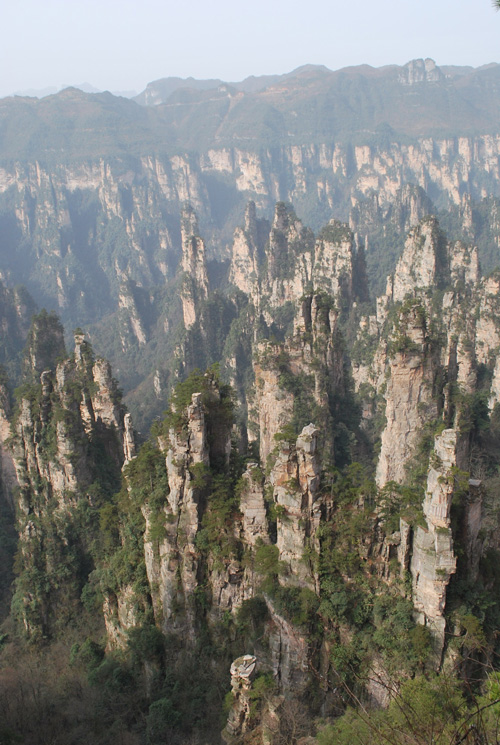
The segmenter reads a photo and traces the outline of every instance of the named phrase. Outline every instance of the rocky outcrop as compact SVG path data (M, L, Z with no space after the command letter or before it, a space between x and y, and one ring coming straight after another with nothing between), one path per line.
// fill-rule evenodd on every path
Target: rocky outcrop
M288 572L283 580L287 585L303 585L318 590L317 561L319 554L319 541L318 530L322 514L323 500L319 492L321 469L318 448L318 440L319 430L312 423L304 428L294 444L284 442L280 444L277 457L269 478L277 513L277 546L279 550L279 557Z
M270 616L269 633L269 643L270 663L273 675L278 691L288 693L292 691L297 694L306 690L307 686L310 681L311 663L311 641L304 629L298 628L286 618L278 612L271 598L265 597Z
M91 533L81 532L79 510L86 509L92 514L109 494L109 489L118 489L121 465L135 454L134 436L130 420L121 406L116 382L112 378L109 364L103 360L94 360L91 347L78 332L75 339L75 355L40 373L39 382L24 388L13 427L12 449L18 487L17 505L20 555L23 568L18 583L18 591L22 598L23 618L27 632L31 635L52 633L60 612L72 613L82 589L72 575L78 555L89 571L92 564L90 553ZM40 317L35 318L30 336L32 343L27 350L25 367L32 381L42 362L49 362L60 349L60 325L56 318L42 314L42 327L48 334L41 336ZM59 567L68 563L70 577L62 578ZM46 575L46 583L32 582L38 571ZM60 606L60 602L68 606L65 612Z
M65 356L64 330L56 315L42 310L38 315L34 316L28 336L23 368L25 375L33 381L38 381L39 377L44 371L53 369L58 358Z
M129 282L121 285L118 297L118 305L120 314L122 318L122 323L120 329L120 333L123 351L125 351L131 346L131 339L135 339L137 345L144 346L147 340L147 331L139 306L138 300L136 296L138 290Z
M262 311L267 321L272 321L271 309L278 308L287 303L296 303L313 289L327 293L337 301L339 308L347 305L353 300L353 286L360 288L366 278L360 276L357 259L358 252L353 235L348 226L332 219L315 240L312 232L304 227L291 208L282 202L277 203L268 241L263 253L258 249L259 234L253 201L247 208L244 228L237 228L233 240L229 278L232 283L248 296L257 309Z
M103 603L103 614L107 638L107 645L108 649L126 649L128 640L127 632L139 625L140 617L138 610L136 593L131 585L126 585L121 588L118 594L110 593L106 594Z
M177 432L173 428L169 434L169 445L166 456L166 463L169 487L168 502L169 507L166 527L167 535L159 550L160 566L160 581L159 592L162 602L164 628L170 630L183 628L192 634L195 626L195 614L193 605L194 593L198 583L198 567L199 559L195 541L201 525L201 508L200 501L206 490L204 469L208 469L209 459L205 414L201 392L193 394L191 403L186 410L187 432Z
M412 60L402 68L398 78L399 82L404 85L411 86L428 83L437 83L445 77L433 59L427 58L425 60L421 59Z
M264 481L262 472L257 463L249 462L242 478L243 482L240 497L240 509L242 517L242 529L241 538L245 545L255 547L256 543L260 541L266 544L269 540L269 528L266 507L263 492Z
M293 396L283 390L280 384L281 378L281 373L276 361L282 351L280 346L267 342L263 342L256 347L254 366L256 399L255 404L259 437L261 463L266 464L268 457L276 445L275 436L290 422L293 412Z
M199 233L196 215L190 207L183 211L181 227L182 231L182 262L183 282L181 290L181 296L184 325L186 329L191 328L197 320L199 312L199 304L208 297L208 281L205 256L205 245L203 239L199 237Z
M371 243L380 231L385 237L392 227L400 235L404 236L426 216L434 212L434 206L423 188L406 182L395 194L393 199L389 202L380 200L377 192L361 197L353 196L351 200L352 204L349 215L349 225L353 233L362 235L365 239L367 251L372 248Z
M329 295L319 293L302 297L296 310L293 333L282 345L266 341L256 344L254 353L255 397L256 420L260 438L260 461L265 464L276 443L276 436L297 418L297 408L308 408L310 417L315 404L319 425L325 425L322 435L322 447L333 449L333 441L329 435L334 398L345 391L342 340L336 335L338 313Z
M96 438L117 467L133 457L135 450L134 438L130 416L124 412L116 382L112 377L110 363L101 359L93 360L92 350L81 334L77 334L75 340L75 356L60 362L55 369L42 372L40 389L35 398L23 398L20 403L20 413L15 425L14 448L18 480L26 491L27 500L33 488L37 493L35 473L48 499L54 497L65 502L69 495L80 493L91 483L93 466L87 458L88 443ZM29 360L35 359L30 352ZM29 513L31 509L27 504L26 508Z
M365 323L369 333L380 340L371 369L356 370L358 385L368 379L379 391L384 388L386 426L382 433L382 444L377 469L377 482L380 487L392 480L402 483L405 477L405 469L424 425L439 416L452 424L457 413L449 393L456 383L464 393L471 393L476 389L477 363L475 352L475 339L482 340L480 344L482 361L488 358L489 350L495 349L496 332L488 318L488 295L481 296L477 251L459 242L449 243L443 235L435 218L427 217L411 230L393 276L388 278L386 294L377 300L377 331L368 318ZM389 340L384 345L383 335ZM383 378L387 368L387 380Z
M268 245L266 249L266 273L263 279L262 293L268 297L269 304L275 307L289 301L293 302L303 295L306 285L312 280L312 252L314 241L314 237L312 233L303 228L302 224L293 211L280 201L276 206Z
M235 660L231 665L230 671L231 679L231 691L233 699L233 703L228 718L226 726L222 734L222 738L227 745L238 742L240 737L246 733L252 726L251 719L251 703L250 692L253 678L255 677L257 660L255 656L251 655L243 655Z
M246 207L244 227L236 228L233 239L229 277L229 281L242 292L251 297L254 304L258 307L260 302L259 287L259 275L261 259L259 255L259 228L257 220L255 202L251 201Z
M8 503L12 510L14 507L14 498L13 491L17 483L15 465L11 449L8 447L7 443L11 436L11 428L10 423L11 409L8 390L5 383L0 383L0 492L2 496Z
M202 382L201 390L192 394L190 403L178 411L172 411L168 435L159 437L159 445L164 454L168 486L164 505L153 512L146 502L141 509L146 523L144 537L145 562L156 619L166 633L182 633L185 639L194 642L199 621L199 586L203 579L207 581L206 592L214 611L214 622L224 613L235 611L246 596L248 578L236 554L230 548L220 560L214 560L206 545L206 533L209 524L218 526L216 535L228 548L240 538L240 533L253 535L255 540L264 535L267 523L263 503L262 488L258 481L254 482L251 471L247 475L247 489L243 488L244 513L234 528L218 523L217 507L212 505L214 486L214 469L227 470L230 447L230 419L224 418L224 408L229 403L224 400L214 379L207 375ZM153 524L161 526L160 535L153 541L150 536Z
M449 277L449 260L445 238L441 232L437 221L434 217L429 217L420 222L416 227L411 230L406 241L403 254L398 262L394 275L388 282L387 295L391 297L393 302L401 302L409 295L413 294L416 289L443 285Z
M386 404L385 411L386 425L382 433L380 454L377 466L376 481L381 487L389 481L403 482L406 474L406 465L414 452L424 424L436 416L438 412L433 390L433 362L426 343L425 310L418 304L410 307L400 314L398 334L395 341L395 351L390 360L390 375L387 381L385 396Z
M413 587L413 600L420 622L426 625L430 628L434 642L435 664L439 666L443 649L446 622L444 616L446 597L446 591L451 576L456 570L456 558L454 554L450 516L451 504L454 488L454 475L453 470L456 466L457 434L453 429L445 430L435 439L433 461L428 473L423 512L426 526L417 526L415 533L411 563L411 571Z
M314 248L314 265L312 273L312 284L315 289L325 291L335 299L339 307L349 306L354 298L354 286L362 281L357 275L356 256L357 251L353 234L348 226L336 220L331 220L320 232Z

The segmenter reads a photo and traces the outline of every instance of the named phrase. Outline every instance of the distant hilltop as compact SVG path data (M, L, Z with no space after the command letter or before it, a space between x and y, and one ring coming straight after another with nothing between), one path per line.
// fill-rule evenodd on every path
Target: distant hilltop
M341 73L351 74L357 72L365 76L376 75L381 73L390 75L395 70L401 70L401 83L407 81L411 84L425 80L429 83L442 77L450 80L470 75L474 73L498 67L499 63L492 63L478 67L450 65L438 67L433 59L415 59L402 66L392 65L375 68L365 64L343 68L333 71L323 65L305 64L288 73L256 76L252 75L239 82L229 82L218 78L210 79L198 79L191 77L184 78L171 76L160 78L147 84L145 90L139 93L133 90L112 91L113 95L132 99L141 105L156 106L166 102L174 92L180 89L188 89L200 91L215 90L224 85L246 93L260 92L291 79L322 75L327 77ZM37 89L33 88L15 91L12 96L43 98L58 93L67 88L72 87L87 93L101 93L105 91L87 82L71 85L65 84Z

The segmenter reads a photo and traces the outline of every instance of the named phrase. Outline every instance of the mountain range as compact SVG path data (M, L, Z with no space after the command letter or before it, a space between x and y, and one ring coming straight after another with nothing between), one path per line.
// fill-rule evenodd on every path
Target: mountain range
M240 83L168 79L153 82L135 100L70 88L44 98L10 97L0 103L0 743L127 745L453 745L494 745L499 726L500 532L500 64L481 68L437 67L432 60L415 60L403 66L349 68L335 72L316 66Z

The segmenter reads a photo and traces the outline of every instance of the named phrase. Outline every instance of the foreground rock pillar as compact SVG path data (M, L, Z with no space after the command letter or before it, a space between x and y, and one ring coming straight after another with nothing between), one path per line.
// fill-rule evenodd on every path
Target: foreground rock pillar
M251 715L250 708L251 701L250 696L250 692L257 662L256 657L252 655L243 655L235 660L232 664L230 670L231 676L232 692L234 699L232 708L229 714L226 726L222 733L222 737L225 743L229 745L234 742L250 728L250 719Z

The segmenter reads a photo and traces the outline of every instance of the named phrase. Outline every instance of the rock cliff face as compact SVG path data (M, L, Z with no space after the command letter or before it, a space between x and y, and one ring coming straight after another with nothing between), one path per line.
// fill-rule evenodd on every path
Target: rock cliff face
M244 293L254 299L254 303L258 305L260 300L259 285L259 272L263 247L262 234L268 233L265 223L257 221L255 202L251 201L246 208L244 227L236 228L233 239L229 277L230 282Z
M119 480L120 468L135 455L134 437L129 417L119 402L119 393L108 363L93 357L92 350L82 334L76 334L74 355L56 363L64 346L61 326L55 317L42 313L35 317L30 331L25 366L32 383L23 389L14 418L12 450L19 490L17 501L20 548L24 569L18 582L18 593L22 600L22 614L26 630L33 635L52 632L61 609L56 598L67 593L70 600L68 612L76 612L78 582L86 582L85 576L75 577L67 583L63 578L65 560L71 568L88 552L92 536L79 536L79 521L87 511L89 519ZM46 585L34 580L39 572L46 575Z
M492 196L483 183L498 183L499 138L495 135L443 139L421 138L410 144L370 145L318 144L285 146L277 154L265 149L257 153L237 148L209 149L206 153L165 157L149 156L133 159L98 159L48 167L38 162L3 165L0 175L0 197L9 208L9 222L3 232L4 256L13 255L27 244L33 247L17 265L4 259L0 271L9 284L25 283L38 300L57 307L66 321L95 321L104 313L117 309L120 281L133 281L144 287L155 286L158 276L166 280L174 275L181 253L181 206L188 201L201 217L204 232L210 239L215 222L227 238L236 220L224 206L225 182L242 215L247 198L253 198L258 208L268 213L278 198L299 205L307 223L311 220L309 204L321 204L323 221L333 214L342 219L349 217L345 206L353 200L355 206L377 194L377 210L404 209L407 217L398 221L400 231L408 228L431 209L425 194L434 194L440 202L462 206L464 188L475 201ZM250 218L248 259L239 258L239 269L233 267L232 281L247 284L254 256ZM351 220L354 231L371 234L370 223L354 211ZM404 195L407 183L420 188L424 195L419 199ZM240 234L238 239L243 250L244 236Z
M389 481L403 482L408 463L425 424L443 416L450 423L455 421L449 396L451 385L458 384L465 393L475 389L476 361L469 351L471 344L465 341L475 334L475 322L469 306L478 304L479 278L477 253L457 244L447 243L434 218L426 218L409 233L403 254L398 263L394 275L388 279L386 294L377 300L377 318L380 329L387 328L388 342L383 356L376 356L372 371L372 379L375 386L384 386L386 425L382 433L382 445L377 467L377 483L382 486ZM383 368L388 362L387 381L383 377ZM432 294L441 291L441 295L432 300Z
M324 499L320 492L320 462L318 448L318 429L310 423L289 445L278 446L273 468L266 476L256 463L248 463L235 490L230 481L229 454L231 422L227 387L219 387L211 375L187 380L201 389L191 394L190 402L170 412L168 429L159 438L159 451L163 460L158 467L166 476L167 489L158 503L147 502L141 507L144 518L143 546L149 596L156 622L165 633L182 637L184 643L194 645L203 622L216 629L223 617L236 619L243 606L261 596L263 583L268 582L273 593L278 581L284 591L315 591L318 587L319 524L324 512ZM260 662L264 670L273 672L279 690L305 687L309 678L308 667L313 648L304 633L294 628L277 602L266 596L267 616L264 632L267 643ZM116 594L116 599L105 608L111 645L123 645L138 601L126 583ZM240 726L246 704L243 699L230 727ZM140 467L141 454L131 467ZM134 476L129 475L132 490Z
M314 414L321 425L331 423L335 398L345 392L345 385L342 355L342 343L340 337L336 335L338 315L331 298L322 294L302 296L294 321L293 334L281 345L262 342L255 345L254 357L255 391L255 404L257 413L261 460L264 464L276 444L276 437L291 422L301 426L307 424L303 419ZM329 428L322 432L322 447L330 447L333 451L333 440L328 436Z
M318 449L318 440L319 430L311 423L303 429L294 446L282 443L279 448L275 463L270 475L270 482L273 488L273 497L278 511L276 544L279 551L279 557L287 571L287 583L309 586L313 589L319 589L319 582L313 556L319 556L319 543L318 530L322 515L323 499L319 493L320 479L320 463Z
M205 248L204 241L198 235L198 226L196 217L191 208L184 212L182 218L182 270L184 275L182 292L181 293L184 324L186 329L192 328L197 319L197 308L208 296L208 281L205 256Z
M383 691L429 666L439 670L447 653L447 626L452 607L461 609L463 581L497 587L485 569L485 558L498 549L495 472L500 439L498 424L500 330L497 321L498 275L482 278L476 249L445 237L435 217L426 216L411 227L402 254L375 304L368 300L363 247L350 228L333 220L315 237L288 206L279 203L271 225L257 218L255 205L248 205L244 226L235 232L227 273L213 291L213 274L193 211L185 210L182 231L182 281L177 298L179 329L176 345L178 379L165 421L156 424L150 439L136 452L130 417L123 409L109 363L94 357L83 333L76 331L74 355L65 356L62 328L51 314L41 313L32 324L24 367L26 379L14 418L3 396L3 429L13 419L22 572L17 582L15 605L30 635L48 634L78 611L78 600L91 570L103 596L109 650L120 647L125 655L138 634L163 634L181 655L194 655L201 638L217 647L223 637L226 655L239 660L233 667L233 702L225 740L254 736L265 741L266 717L285 726L287 701L312 689L322 713L339 712L338 682L359 670L361 644L379 682L368 685L366 694L386 706ZM136 340L146 349L148 329L140 320L141 291L128 283L130 319L137 312ZM408 221L416 219L420 208L416 194L408 195ZM84 527L103 540L100 552L93 554ZM203 374L194 368L198 359L222 362ZM253 684L245 671L258 660ZM73 580L61 576L60 566L68 566ZM8 482L7 460L1 474ZM458 614L456 637L462 633Z
M17 380L21 372L21 363L22 351L27 339L30 328L31 315L35 312L35 304L27 292L22 288L9 289L0 282L0 326L1 330L0 351L0 491L3 498L13 507L13 495L12 491L15 484L15 470L11 451L6 444L11 435L10 421L12 412L11 389L10 382Z
M37 161L2 165L0 174L1 240L0 276L11 285L24 283L40 305L57 308L68 327L85 324L99 353L109 357L114 368L120 371L129 406L142 430L159 411L151 370L166 367L162 359L174 357L174 333L180 311L186 328L194 328L199 318L199 304L207 299L207 260L230 260L230 282L249 296L268 322L267 307L295 301L312 288L330 291L346 305L353 294L366 300L366 289L361 291L349 266L357 266L358 245L364 242L369 275L380 288L387 273L392 270L402 247L402 235L426 215L450 206L454 209L453 234L478 243L481 255L493 269L492 247L499 244L497 180L499 147L496 134L439 139L421 136L412 143L351 144L347 142L286 145L278 149L210 146L202 153L82 158L50 165ZM276 199L293 201L305 224L312 223L315 229L335 218L349 221L353 236L335 222L315 240L299 220L280 207L281 217L275 211L271 227L257 214L271 217ZM199 215L201 231L187 229L182 213L187 202ZM224 270L220 268L210 274L212 287L225 283ZM236 225L242 220L249 197L257 207L248 211L243 225L230 240ZM160 374L166 382L173 371L160 369ZM266 276L261 271L264 260L269 264ZM191 366L206 366L197 360Z
M385 423L381 435L381 446L376 473L377 485L382 488L391 482L421 491L423 516L411 530L405 519L401 521L399 557L403 567L411 571L413 582L412 598L420 621L430 629L434 640L435 664L439 666L444 646L446 594L450 579L456 570L455 541L469 546L468 572L477 575L478 557L482 550L477 540L482 506L480 480L472 480L476 486L465 490L459 483L469 471L482 475L484 471L471 449L474 434L470 406L482 396L492 409L497 402L495 370L499 348L495 307L497 290L496 278L481 279L476 249L445 239L434 218L426 218L411 230L394 275L388 279L386 294L377 300L377 319L366 319L361 333L378 338L378 347L369 366L355 371L357 386L369 381L385 398ZM468 526L452 533L450 513L453 494L463 502L463 519ZM488 381L482 392L478 390L480 366L490 371Z
M26 290L22 287L8 288L0 280L0 326L2 330L2 340L0 344L0 364L11 368L10 373L18 375L19 371L16 367L16 363L25 344L30 326L32 316L36 309L35 303Z
M201 502L205 485L202 473L209 464L209 453L204 409L201 392L193 394L192 402L186 410L187 424L187 433L178 435L173 429L169 434L170 446L166 458L169 487L168 503L170 508L172 531L159 555L165 557L162 581L158 590L163 599L163 613L164 621L168 629L172 623L175 628L184 628L180 615L176 610L174 603L175 598L183 598L186 607L187 621L187 628L194 633L194 609L189 606L198 582L198 557L195 542L198 531L201 526ZM192 476L197 473L193 467L198 467L198 478Z
M454 430L444 430L435 440L433 457L435 465L430 468L427 479L425 498L423 504L423 511L426 527L418 526L415 535L411 563L411 571L413 583L413 601L421 621L432 629L439 664L442 650L444 646L446 590L450 577L456 570L456 559L454 554L450 519L451 501L455 485L453 471L456 466L456 455L457 435Z
M389 481L403 482L405 474L405 468L414 451L423 426L429 419L433 419L437 414L437 408L433 393L433 381L434 373L426 344L421 305L410 309L408 313L400 316L400 329L404 336L404 344L409 348L402 351L396 351L390 362L390 369L385 392L386 400L385 415L387 423L382 433L380 455L377 466L377 483L382 486Z
M258 250L259 238L266 226L261 224L259 232L255 216L253 203L247 208L245 228L236 230L233 240L229 278L236 287L250 297L254 305L265 314L267 308L276 308L288 302L295 303L312 288L328 293L341 305L350 303L354 298L353 284L363 292L363 277L356 261L357 250L353 235L347 226L333 220L321 231L316 242L311 231L304 228L292 209L283 203L277 203L267 243L264 249L264 255Z
M10 423L11 411L11 407L9 397L9 393L5 384L0 384L0 492L3 499L7 500L11 508L14 508L13 490L16 484L16 477L14 461L11 452L6 443L10 439L11 433Z

